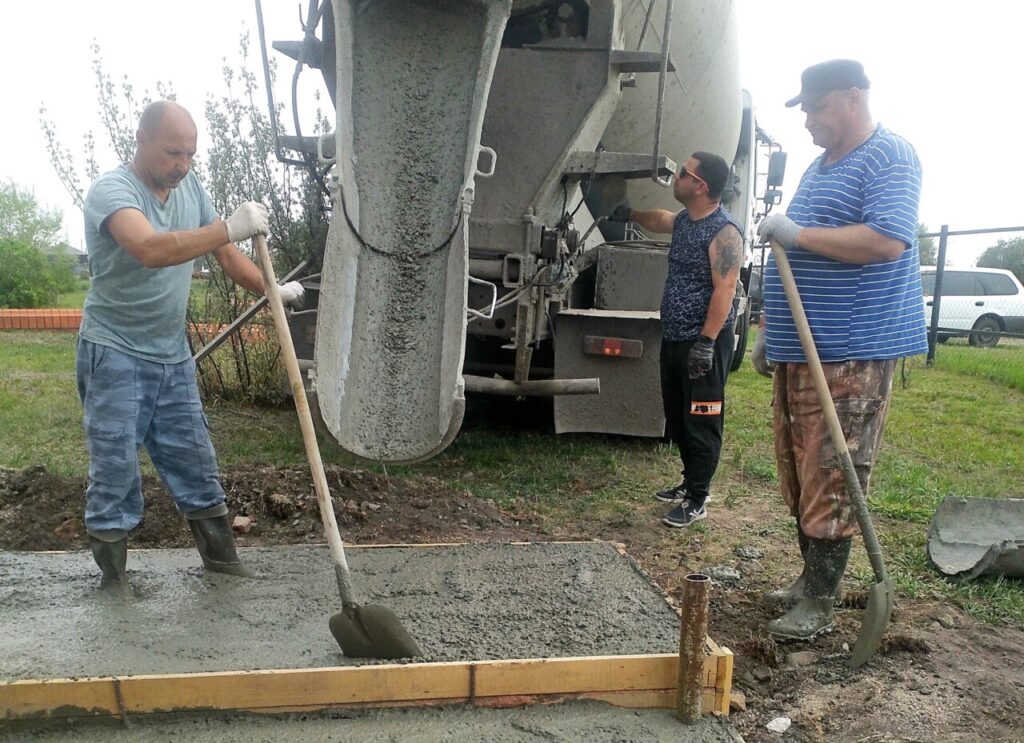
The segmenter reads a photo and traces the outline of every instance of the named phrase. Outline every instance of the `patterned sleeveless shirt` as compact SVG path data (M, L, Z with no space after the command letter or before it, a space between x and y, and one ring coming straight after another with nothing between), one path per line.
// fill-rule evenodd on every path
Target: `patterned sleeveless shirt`
M739 231L739 225L726 209L720 206L714 212L700 220L691 221L685 209L676 216L668 257L668 272L661 305L662 335L664 340L675 341L693 340L699 338L705 320L713 289L710 260L708 252L711 242L726 224L733 224ZM723 328L734 321L735 311L732 306Z

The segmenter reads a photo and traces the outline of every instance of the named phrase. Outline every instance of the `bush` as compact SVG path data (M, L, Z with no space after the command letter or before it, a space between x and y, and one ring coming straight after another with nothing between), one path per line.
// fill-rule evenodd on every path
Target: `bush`
M14 238L0 238L0 266L4 267L0 275L0 308L32 308L48 306L56 302L58 295L74 286L75 280L71 267L71 257L46 253L26 240Z

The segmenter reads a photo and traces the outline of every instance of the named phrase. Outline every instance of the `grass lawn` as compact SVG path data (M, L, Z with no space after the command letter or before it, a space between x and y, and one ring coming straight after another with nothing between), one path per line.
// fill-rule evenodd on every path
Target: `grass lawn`
M80 309L83 307L85 298L89 285L89 279L85 278L78 279L76 288L73 291L59 295L55 308L66 309Z
M939 501L947 494L993 497L1024 497L1024 390L1014 382L1024 373L1024 360L1013 347L991 349L957 348L940 346L934 367L926 367L922 358L907 362L906 386L897 381L881 457L872 480L870 499L892 573L902 595L917 596L939 591L979 618L1024 623L1024 582L987 579L963 587L941 580L928 564L924 548L928 523ZM628 519L637 503L646 503L652 492L678 478L678 459L672 447L660 441L600 435L553 435L549 426L520 427L467 426L451 446L436 458L418 465L386 468L390 475L416 474L435 477L449 485L498 502L505 508L534 510L552 523L572 523L588 517ZM85 475L87 466L74 374L74 334L8 331L0 333L0 418L5 444L0 450L0 467L19 467L40 463L59 475ZM778 505L770 423L770 383L754 373L748 362L730 378L726 436L714 497L730 507L752 498ZM206 406L222 466L255 463L280 465L306 462L295 412L290 407L264 408L213 401ZM324 462L381 471L382 465L368 464L321 440ZM781 534L792 520L776 505L777 520L764 526ZM867 584L871 574L860 567L854 577ZM714 539L714 531L696 531L704 541Z

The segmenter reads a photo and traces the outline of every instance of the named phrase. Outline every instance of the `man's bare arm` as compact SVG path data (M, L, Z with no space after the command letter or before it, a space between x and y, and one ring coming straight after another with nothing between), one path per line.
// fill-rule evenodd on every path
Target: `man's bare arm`
M903 241L881 234L864 223L834 228L806 227L800 230L797 241L797 247L846 263L863 265L894 260L901 255L906 246Z
M221 221L193 230L160 233L155 230L142 212L132 208L124 208L113 213L106 221L106 226L115 241L126 251L148 268L157 268L178 265L211 252L228 243L228 235L225 223Z
M631 221L635 222L648 231L656 233L672 233L674 228L676 213L665 210L655 209L653 210L632 210L630 217Z
M701 333L710 338L716 338L721 331L730 311L736 291L736 285L742 260L743 248L741 235L733 225L727 224L718 233L709 246L713 291Z

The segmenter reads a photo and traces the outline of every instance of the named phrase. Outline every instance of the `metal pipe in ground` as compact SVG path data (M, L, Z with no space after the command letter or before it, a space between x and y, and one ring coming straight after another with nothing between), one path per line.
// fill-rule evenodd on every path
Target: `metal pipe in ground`
M684 577L681 610L680 644L677 682L676 715L682 721L688 723L697 721L701 717L703 689L703 674L708 623L708 610L711 580L707 575L691 574Z

